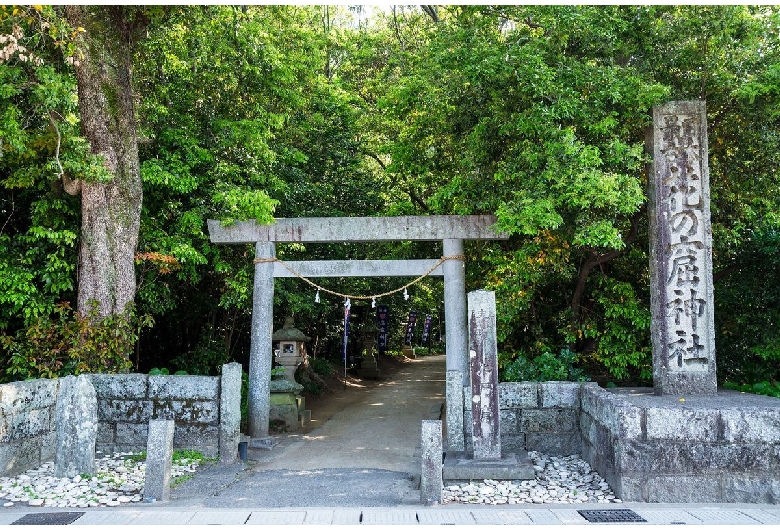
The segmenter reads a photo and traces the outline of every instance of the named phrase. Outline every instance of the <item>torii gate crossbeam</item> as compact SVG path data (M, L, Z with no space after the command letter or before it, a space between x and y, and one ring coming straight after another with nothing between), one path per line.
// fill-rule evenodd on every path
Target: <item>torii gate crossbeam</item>
M282 265L275 261L275 243L315 243L405 241L442 241L444 256L463 256L463 240L508 239L507 235L498 233L492 228L496 221L495 216L401 216L397 217L367 217L278 219L270 225L258 225L253 221L224 226L218 221L208 220L211 242L226 244L255 244L257 261L255 266L249 376L248 424L250 437L259 441L268 439L270 400L269 382L272 363L272 341L274 277L292 276ZM432 274L444 276L446 343L446 364L448 372L460 372L464 385L468 384L468 351L464 261L448 259ZM409 260L401 261L358 260L348 261L295 262L294 269L306 277L329 276L419 276L435 264L436 260ZM447 413L447 432L463 432L462 415ZM447 412L463 406L447 395ZM462 446L449 448L453 450L463 450Z

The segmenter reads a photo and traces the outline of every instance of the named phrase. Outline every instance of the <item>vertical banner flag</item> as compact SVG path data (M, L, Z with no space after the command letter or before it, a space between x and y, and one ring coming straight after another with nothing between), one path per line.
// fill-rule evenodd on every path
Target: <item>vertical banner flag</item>
M342 353L343 359L346 364L347 354L347 350L349 334L349 324L350 316L351 302L349 298L346 298L344 304L344 323L343 344L343 348Z
M404 344L411 346L413 338L415 325L417 314L417 310L412 310L409 314Z
M430 314L426 314L423 331L421 339L421 345L429 345L430 337L430 330L432 321L432 317Z
M389 322L389 307L386 305L379 305L377 308L377 326L378 330L377 347L380 354L385 352L388 348Z

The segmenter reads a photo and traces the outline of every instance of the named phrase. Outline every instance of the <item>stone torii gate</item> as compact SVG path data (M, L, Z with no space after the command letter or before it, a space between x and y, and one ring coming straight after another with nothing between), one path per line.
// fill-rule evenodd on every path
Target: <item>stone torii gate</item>
M317 243L419 241L443 241L443 256L463 256L463 240L508 239L507 235L496 233L492 227L496 221L495 216L400 216L392 217L304 218L278 219L271 225L258 225L253 221L224 226L218 221L208 220L208 226L211 242L218 244L243 244L254 243L256 248L249 375L248 417L249 435L261 444L268 439L270 400L269 386L272 363L272 345L274 278L291 276L289 270L276 261L275 243ZM463 386L468 384L468 357L467 302L465 288L465 264L463 260L447 259L430 275L444 275L446 342L446 365L448 373L456 371L463 375ZM394 276L420 276L436 264L438 259L420 260L355 260L287 262L288 266L305 277ZM462 416L448 415L447 432L463 433ZM458 397L446 395L448 409Z

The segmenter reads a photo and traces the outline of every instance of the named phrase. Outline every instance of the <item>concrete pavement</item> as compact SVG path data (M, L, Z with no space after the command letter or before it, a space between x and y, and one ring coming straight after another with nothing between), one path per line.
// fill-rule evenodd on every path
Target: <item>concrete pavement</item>
M47 524L66 513L76 517L72 525L332 525L466 525L470 526L485 525L623 526L627 524L644 526L669 525L768 525L780 527L780 507L767 505L654 504L626 503L620 506L588 505L505 506L464 506L348 508L333 508L225 509L176 509L160 505L138 505L126 508L80 510L50 509L3 511L0 515L0 525L23 524L22 518L30 514L39 519L28 524ZM630 510L646 522L613 522L591 523L578 510Z

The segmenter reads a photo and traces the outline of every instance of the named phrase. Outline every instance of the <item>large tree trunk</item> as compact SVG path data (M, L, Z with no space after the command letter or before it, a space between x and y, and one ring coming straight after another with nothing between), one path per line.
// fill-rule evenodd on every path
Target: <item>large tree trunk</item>
M78 6L65 7L66 18L72 27L85 29L79 34L76 72L82 133L90 143L92 152L103 157L107 168L113 179L108 182L81 181L82 223L78 275L78 310L83 314L87 313L93 300L97 302L99 317L122 313L135 296L136 284L134 261L138 238L142 200L142 184L140 176L134 103L131 81L131 62L134 38L139 26L140 10L126 6Z

